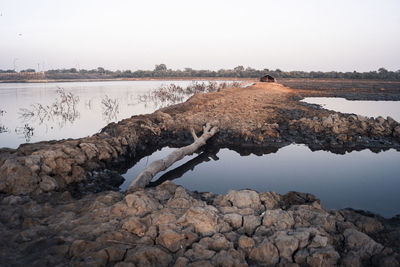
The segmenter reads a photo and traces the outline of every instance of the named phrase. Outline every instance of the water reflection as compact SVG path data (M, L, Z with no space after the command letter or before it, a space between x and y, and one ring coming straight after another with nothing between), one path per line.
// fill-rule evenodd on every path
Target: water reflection
M282 148L274 147L257 148L253 153L251 148L207 148L200 153L186 157L155 177L152 182L152 186L159 184L166 180L174 180L174 183L181 185L188 189L203 192L225 193L231 189L237 190L249 188L260 192L273 191L284 194L290 191L296 191L312 193L321 199L324 208L333 209L351 208L371 211L386 217L391 217L400 213L400 195L398 191L400 184L398 177L400 170L400 153L393 149L382 152L367 150L347 152L343 154L336 154L326 151L311 151L306 145L289 145ZM148 164L167 155L172 152L173 148L165 148L141 159L122 176L127 180L120 186L123 191L129 184Z
M194 84L190 81L113 81L111 82L79 82L57 83L42 83L0 84L0 106L3 111L0 117L0 147L9 147L14 148L27 141L34 142L67 138L79 138L91 135L98 132L109 123L140 114L152 113L159 107L184 101L193 93L207 90L217 90L211 87L222 87L223 82L210 83L206 82L199 82ZM162 98L163 94L157 94L158 100L153 97L153 102L140 97L161 86L167 86L173 84L170 94L176 92L182 96ZM21 138L23 132L29 133L30 138ZM25 131L25 124L34 129L34 131Z
M184 101L189 97L197 93L202 93L215 92L228 87L238 87L242 86L242 82L219 82L221 83L213 82L193 82L185 87L174 84L166 85L162 85L156 89L152 90L146 94L142 94L137 97L138 102L146 105L150 104L158 108L165 107L171 105L180 103Z
M0 134L3 133L9 132L8 128L6 128L3 124L2 126L1 120L0 118ZM6 112L5 110L0 109L0 117L2 117Z
M103 119L108 123L112 121L116 121L117 120L117 116L119 112L119 104L118 99L112 99L110 98L106 95L102 100L101 102L102 106L102 111Z
M396 120L396 121L400 121L400 101L370 101L348 100L343 98L327 97L309 97L301 100L310 104L316 104L321 106L326 109L337 111L344 113L352 113L361 115L369 117L376 117L381 116L385 118L389 116Z
M40 103L32 104L30 109L24 108L20 108L20 118L25 122L31 121L40 125L46 122L57 122L61 128L65 126L67 122L72 123L81 115L77 109L77 105L79 102L79 97L71 92L67 92L63 89L59 88L57 91L58 96L52 104L48 105L44 105Z
M15 132L18 136L22 136L25 140L26 142L30 142L31 139L34 134L34 128L30 126L28 125L30 124L26 124L22 127L17 127L15 128Z

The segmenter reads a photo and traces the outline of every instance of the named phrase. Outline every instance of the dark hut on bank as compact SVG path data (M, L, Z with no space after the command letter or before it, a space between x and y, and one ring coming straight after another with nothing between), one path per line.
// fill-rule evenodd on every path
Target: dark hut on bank
M276 79L272 76L268 74L266 75L265 75L260 78L260 82L276 82Z

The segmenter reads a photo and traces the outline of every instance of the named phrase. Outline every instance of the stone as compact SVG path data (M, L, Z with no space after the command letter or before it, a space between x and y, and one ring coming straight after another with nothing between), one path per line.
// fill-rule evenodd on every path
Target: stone
M372 239L372 238L365 234L354 229L346 229L343 234L345 239L345 245L348 249L352 251L356 251L359 256L360 254L360 257L368 257L371 255L379 253L383 248L383 246Z
M184 267L188 266L189 262L189 260L187 258L183 257L178 257L173 266L174 267Z
M124 261L133 263L138 267L142 266L144 267L148 266L159 267L166 267L172 264L173 259L172 256L167 253L163 250L157 247L143 246L139 246L133 249L129 249L126 254Z
M146 224L145 226L144 222L143 224L139 218L133 216L123 223L122 227L123 229L135 234L136 235L142 238L147 230Z
M223 234L217 233L213 235L210 242L208 246L209 249L216 251L227 250L232 247L233 247L233 244L227 240L225 236Z
M184 256L192 261L195 261L206 260L210 259L216 254L215 251L209 250L203 246L197 243L195 243L192 245L192 249L190 249L185 252Z
M274 192L264 192L259 195L261 201L264 205L266 209L275 209L280 207L280 203L282 200L282 196Z
M133 213L134 214L141 217L152 212L157 209L161 208L159 203L155 200L152 199L144 193L140 191L132 194L128 194L125 198L128 207L132 209Z
M187 225L192 224L194 227L196 232L204 236L209 236L215 234L218 230L218 223L217 216L215 210L208 206L204 208L202 207L193 207L188 210L182 217L179 221L182 221L183 225Z
M293 213L290 211L286 211L279 209L275 209L277 210L266 210L263 217L263 224L264 226L273 228L276 230L283 230L291 228L294 224Z
M214 266L229 267L233 266L237 267L241 267L248 266L245 260L245 256L232 248L229 251L225 250L223 250L216 254L212 259L212 263Z
M285 259L289 262L293 261L292 260L293 253L298 249L299 245L299 241L296 237L288 235L285 231L280 231L276 233L275 233L273 237L270 238L273 239L274 243L277 248L279 252L280 257Z
M318 235L314 236L309 246L307 247L312 248L322 248L327 246L328 242L328 238L325 236Z
M253 234L255 230L261 223L261 218L258 216L253 215L243 216L243 226L245 231L247 235L253 235Z
M244 208L261 209L261 203L260 198L257 192L252 190L242 190L238 191L230 190L226 195L224 198L232 203L233 206L240 208Z
M184 248L185 244L185 235L181 233L178 233L172 230L168 229L160 233L156 240L156 244L158 244L164 247L173 253L177 252L180 249Z
M231 213L229 214L225 214L223 218L224 220L225 221L231 225L234 229L238 229L238 228L242 227L243 219L244 218L240 215L235 213Z
M267 266L277 264L279 261L279 255L278 250L272 243L267 240L263 242L258 246L252 249L249 255L249 259L259 265L263 266Z
M58 184L56 180L53 178L49 176L46 175L41 177L41 179L42 179L39 185L40 189L41 189L46 192L53 191L58 188Z
M125 253L126 253L126 249L118 246L112 246L107 248L106 249L107 253L109 257L109 262L117 262L123 260Z
M244 251L248 254L255 245L255 241L251 238L244 235L241 235L238 241L238 247Z

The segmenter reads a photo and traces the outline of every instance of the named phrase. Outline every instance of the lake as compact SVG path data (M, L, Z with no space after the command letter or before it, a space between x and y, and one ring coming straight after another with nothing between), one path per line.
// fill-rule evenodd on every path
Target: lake
M400 184L400 153L393 149L384 152L374 153L369 150L355 151L341 155L325 151L312 151L304 145L297 145L293 144L280 149L275 153L258 156L253 154L246 156L242 156L233 150L225 149L188 156L176 163L167 170L157 175L152 181L172 179L174 183L181 185L190 190L196 190L200 192L211 192L223 194L230 190L253 189L260 192L273 191L282 194L292 191L307 192L316 195L321 201L324 208L332 209L351 208L371 211L386 217L390 217L400 214L400 196L399 192ZM155 160L164 157L174 150L171 148L164 148L141 160L123 175L126 180L121 186L122 191L126 189L131 181L149 164Z
M192 81L107 81L103 82L76 82L54 83L0 83L0 147L17 148L21 143L72 138L78 138L88 136L98 132L109 123L140 114L153 113L162 103L145 103L138 101L138 96L144 94L163 85L173 84L184 86L189 85ZM58 91L63 88L66 98L70 92L73 97L77 97L77 103L68 105L61 104L63 95Z
M385 118L389 116L396 120L396 121L400 122L400 101L361 101L357 100L355 101L342 98L328 97L310 97L302 99L302 101L307 103L319 105L326 109L331 110L338 111L344 113L352 113L361 115L369 117L376 117L381 116Z

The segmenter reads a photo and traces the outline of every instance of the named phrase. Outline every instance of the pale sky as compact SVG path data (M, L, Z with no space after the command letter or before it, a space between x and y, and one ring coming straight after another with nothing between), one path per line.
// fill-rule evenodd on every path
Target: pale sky
M400 0L366 0L291 0L268 1L204 0L200 1L182 0L139 1L129 0L0 0L0 69L13 69L15 63L17 70L29 68L42 69L75 67L89 69L100 66L113 70L153 69L155 64L164 63L168 68L181 69L187 67L217 70L221 68L231 68L240 65L264 69L340 71L369 71L384 67L390 70L400 70Z

